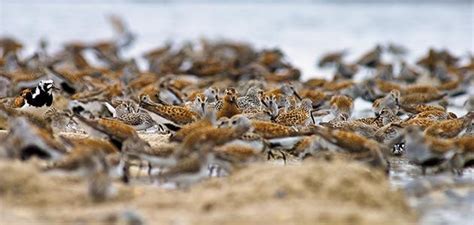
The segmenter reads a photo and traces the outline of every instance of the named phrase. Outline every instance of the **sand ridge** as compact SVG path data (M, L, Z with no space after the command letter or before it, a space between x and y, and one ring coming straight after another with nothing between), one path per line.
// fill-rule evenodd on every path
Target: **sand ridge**
M32 220L37 224L81 223L86 224L117 224L116 218L127 209L140 215L147 224L319 224L408 224L415 223L417 217L404 200L403 193L391 189L385 174L370 169L358 163L336 160L330 162L311 160L307 160L300 165L290 165L284 166L267 163L251 165L224 178L213 178L184 190L169 190L154 186L132 185L126 186L117 181L114 185L119 193L115 198L103 203L94 203L87 198L86 182L80 178L74 178L38 172L39 161L31 160L25 163L16 161L0 161L0 198L3 217L6 224L25 224Z

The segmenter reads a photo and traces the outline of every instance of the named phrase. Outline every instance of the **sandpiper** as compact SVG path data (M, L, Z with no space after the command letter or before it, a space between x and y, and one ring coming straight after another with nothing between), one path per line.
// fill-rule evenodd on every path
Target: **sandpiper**
M238 104L236 94L233 89L226 89L226 94L223 99L222 104L218 110L217 114L217 118L226 117L230 118L235 115L240 114L242 111Z
M340 51L330 52L325 54L319 59L318 64L319 67L325 67L329 66L342 62L342 58L347 54L347 51L346 50L342 50Z
M312 101L309 99L303 99L298 108L280 114L275 118L275 122L287 126L305 126L311 123L312 119Z
M380 115L381 110L385 108L391 110L394 114L398 114L399 104L400 92L397 90L393 90L383 98L376 99L373 103L372 107L375 114L377 117L379 113Z
M148 95L142 95L140 98L140 106L147 110L151 112L152 116L156 115L155 121L166 126L169 130L174 131L179 130L181 126L195 121L199 118L198 114L182 106L169 106L156 103L151 101Z
M282 125L278 123L266 121L252 120L252 124L253 132L254 132L267 139L274 138L279 138L286 137L294 135L298 133L298 130L292 127Z
M255 86L254 87L250 87L245 96L240 97L236 99L236 103L239 109L244 113L251 112L255 112L255 110L260 110L261 108L261 96L263 95L263 91L262 90Z
M378 45L374 48L374 49L368 52L363 55L357 60L357 64L365 66L371 68L375 68L381 61L382 50L382 46Z
M213 127L211 126L216 125L216 114L215 110L210 107L208 107L208 109L205 114L203 118L195 122L188 124L184 126L178 131L171 136L170 137L170 141L175 142L180 142L184 140L189 134L198 130L204 129L208 127ZM222 119L228 119L227 117L223 117Z
M210 127L193 132L185 137L179 149L180 154L191 151L198 148L201 145L217 146L222 145L237 138L238 138L248 131L251 127L251 122L245 116L237 115L232 117L230 121L230 127L226 127L220 128Z
M331 111L334 117L338 119L346 120L350 119L353 109L354 106L353 101L350 97L343 95L336 95L332 97L330 101Z
M456 136L467 129L472 129L472 121L474 117L474 112L472 111L461 117L459 118L446 120L438 122L426 128L425 133L425 134L430 135L436 137L451 138Z
M425 174L427 168L434 167L438 167L447 162L447 160L453 156L455 147L453 142L448 140L438 139L423 135L422 131L416 126L410 126L405 129L405 149L407 158L412 162L422 167L422 173Z
M373 140L366 138L365 137L352 132L333 129L326 128L322 127L315 127L314 132L320 136L329 143L333 145L328 149L341 152L345 152L355 156L357 158L362 161L364 161L375 167L383 169L384 171L388 171L388 162L385 157L387 150L384 146Z
M451 158L450 162L451 168L454 172L460 175L462 175L463 169L465 168L472 167L474 164L474 136L462 136L464 137L456 138L454 142L457 148L455 155Z

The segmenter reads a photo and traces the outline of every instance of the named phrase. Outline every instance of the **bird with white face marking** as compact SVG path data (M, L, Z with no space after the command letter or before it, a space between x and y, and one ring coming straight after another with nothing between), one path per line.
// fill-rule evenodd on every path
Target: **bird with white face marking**
M41 117L51 107L53 103L53 92L52 94L53 89L57 89L54 86L53 80L41 80L38 84L33 91L29 89L22 91L21 95L16 98L13 106L18 109Z

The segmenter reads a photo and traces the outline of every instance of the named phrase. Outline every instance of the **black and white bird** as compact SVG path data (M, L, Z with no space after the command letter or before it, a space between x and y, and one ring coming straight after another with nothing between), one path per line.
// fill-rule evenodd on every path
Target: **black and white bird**
M53 94L52 92L55 88L53 80L41 80L35 88L34 90L27 89L22 91L21 95L16 98L14 104L14 108L23 111L42 117L47 110L52 106L53 102Z

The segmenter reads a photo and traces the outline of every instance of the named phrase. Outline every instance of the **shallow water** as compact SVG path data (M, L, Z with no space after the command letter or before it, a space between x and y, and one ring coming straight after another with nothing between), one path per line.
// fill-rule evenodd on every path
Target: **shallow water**
M409 196L409 203L421 214L420 224L425 225L440 225L444 224L457 225L463 225L471 223L474 221L474 190L474 169L469 169L465 170L463 176L457 178L454 185L448 182L454 176L450 173L445 173L434 175L422 176L419 167L410 164L407 159L401 157L397 157L390 160L391 165L390 180L394 187L403 189L410 185L433 179L440 180L447 180L446 184L439 182L440 187L438 189L423 193L420 197Z
M224 4L206 2L182 3L166 3L115 1L111 4L106 4L96 1L88 1L84 3L65 1L14 1L0 0L0 35L10 35L18 38L27 44L31 53L40 38L45 37L51 42L53 48L58 48L60 43L71 40L87 40L105 39L113 35L105 16L112 13L122 15L131 28L138 36L137 44L126 54L130 56L138 56L146 49L159 46L169 39L177 43L187 40L196 40L201 37L215 38L227 38L249 42L259 48L270 47L281 47L292 63L303 70L305 79L314 75L327 76L329 72L316 69L314 65L317 58L326 51L344 49L350 49L350 61L377 43L397 42L404 45L412 51L407 58L411 60L427 51L428 47L448 48L457 54L474 53L474 3L467 1L443 3L355 3L340 4L320 2L301 2L291 4L284 1L274 4L232 2ZM466 192L452 195L443 201L434 200L430 197L409 200L421 213L421 225L446 224L466 224L474 221L474 187ZM395 188L402 188L413 181L423 179L418 168L409 164L404 158L393 158L390 179ZM361 113L369 105L356 102L356 109ZM471 169L464 174L465 179L474 180L474 173ZM458 116L465 113L462 109L454 108ZM438 176L451 176L449 173Z

